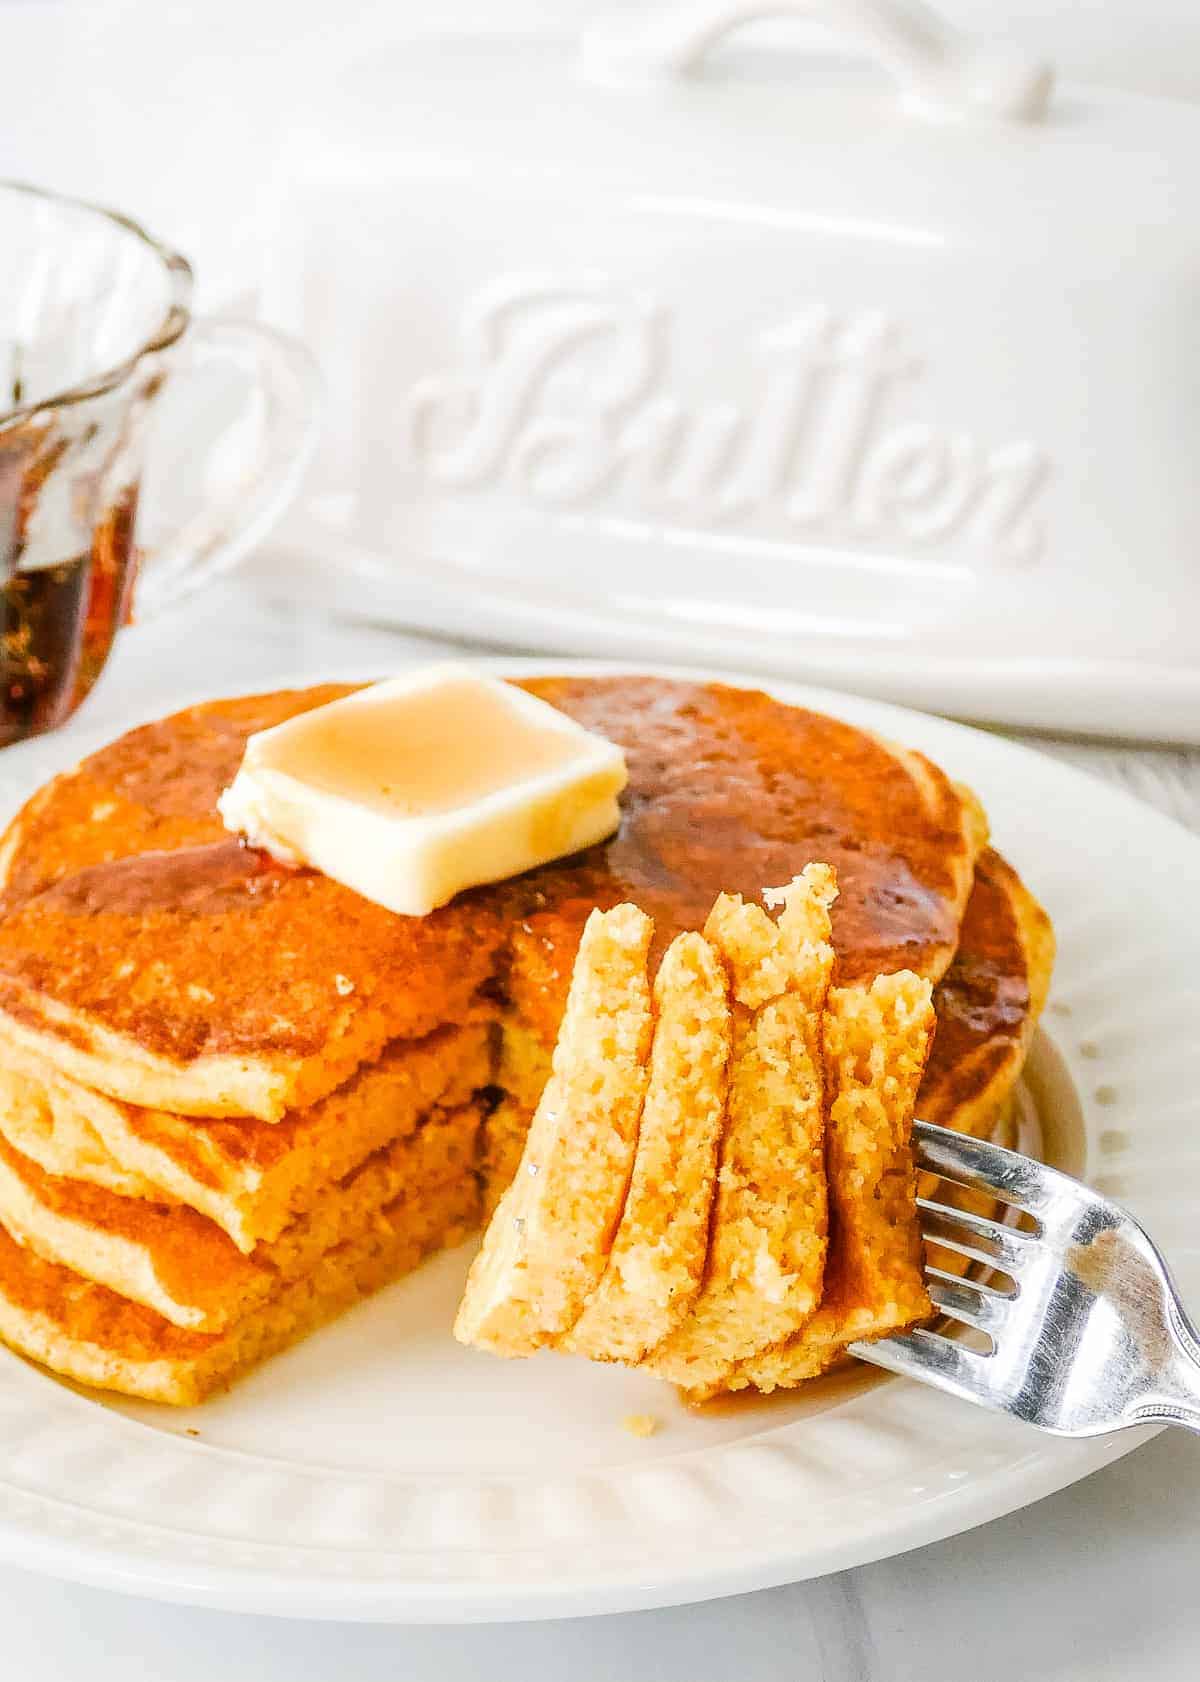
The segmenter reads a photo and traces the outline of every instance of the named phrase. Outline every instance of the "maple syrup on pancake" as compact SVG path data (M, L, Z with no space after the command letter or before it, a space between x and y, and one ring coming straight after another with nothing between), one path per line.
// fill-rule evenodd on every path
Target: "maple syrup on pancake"
M225 911L238 902L272 891L294 871L232 837L211 843L171 850L143 853L90 866L58 881L40 895L41 903L81 915L116 914L133 916L159 910L203 915Z
M737 892L757 901L764 887L784 885L809 861L829 862L838 871L839 895L832 908L838 980L843 983L906 966L924 972L937 949L954 948L958 937L958 890L953 872L964 850L959 797L941 771L923 761L934 793L926 805L909 772L882 742L839 720L798 708L785 708L757 691L635 677L525 679L520 686L562 708L580 724L622 745L631 769L621 828L613 838L566 867L577 875L579 900L608 906L628 898L656 918L655 958L679 929L701 927L718 892Z

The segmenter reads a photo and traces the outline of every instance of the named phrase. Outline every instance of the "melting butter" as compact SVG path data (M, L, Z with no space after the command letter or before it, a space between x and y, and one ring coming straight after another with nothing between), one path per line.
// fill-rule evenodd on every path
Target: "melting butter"
M423 916L468 887L512 876L602 840L618 827L618 797L628 778L622 750L526 692L460 665L439 665L370 687L250 737L238 773L217 804L227 827L287 863L312 866L392 911Z

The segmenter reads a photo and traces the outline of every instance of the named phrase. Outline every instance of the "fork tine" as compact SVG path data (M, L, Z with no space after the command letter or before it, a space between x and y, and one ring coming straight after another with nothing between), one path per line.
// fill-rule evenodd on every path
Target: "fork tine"
M913 1127L913 1144L917 1166L995 1196L1004 1201L1034 1212L1046 1204L1049 1194L1042 1165L1003 1147L918 1120Z
M995 1404L988 1391L986 1364L992 1357L975 1352L923 1327L911 1331L850 1345L850 1353L896 1374L936 1385L966 1399Z
M987 1265L1000 1266L1014 1275L1030 1257L1038 1242L1036 1236L982 1217L965 1210L959 1210L918 1197L916 1201L921 1217L921 1232L927 1242L934 1242Z
M939 1269L926 1267L927 1290L934 1305L945 1313L969 1326L989 1334L999 1329L1005 1318L1012 1298L985 1285L966 1282Z

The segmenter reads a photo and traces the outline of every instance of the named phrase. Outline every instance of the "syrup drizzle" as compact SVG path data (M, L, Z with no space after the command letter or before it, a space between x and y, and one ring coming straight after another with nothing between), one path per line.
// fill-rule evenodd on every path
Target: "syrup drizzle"
M136 915L157 910L198 915L222 913L246 898L276 891L283 880L296 873L263 852L250 848L234 837L211 843L167 851L153 851L92 865L59 880L39 896L42 904L73 915L115 914Z

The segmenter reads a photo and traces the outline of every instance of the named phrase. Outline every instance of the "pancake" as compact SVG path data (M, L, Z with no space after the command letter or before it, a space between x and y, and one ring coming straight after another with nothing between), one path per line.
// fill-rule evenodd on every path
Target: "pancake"
M483 1184L483 1214L488 1219L516 1175L536 1106L536 1100L530 1105L508 1095L503 1095L485 1118L482 1129L481 1160L481 1176ZM547 1056L547 1080L549 1074Z
M500 1045L495 1078L497 1086L505 1095L505 1099L515 1104L529 1114L535 1108L550 1073L550 1050L539 1036L532 1032L510 1008L503 1007L500 1012Z
M922 1119L981 1137L994 1137L1009 1119L1015 1085L1023 1067L1048 993L1056 945L1050 920L1009 864L990 848L979 859L975 885L965 914L958 953L937 992L938 1030L916 1109ZM918 1177L918 1192L990 1219L1003 1218L1003 1208L983 1194L925 1173ZM948 1273L964 1274L972 1266L965 1256L939 1245L929 1245L926 1260Z
M529 680L522 686L564 710L586 727L621 743L631 771L620 830L609 842L526 879L537 892L523 903L509 939L507 990L516 1016L547 1047L554 1043L580 931L592 907L631 901L647 912L657 925L652 965L679 931L701 928L711 906L722 892L757 900L765 887L790 881L811 861L832 865L840 884L832 925L839 983L906 968L937 981L953 957L978 854L986 842L987 820L971 792L956 786L930 761L837 720L780 703L757 691L644 677L582 677Z
M173 852L148 854L85 867L26 900L0 923L0 1010L5 1038L52 1061L65 1075L130 1103L205 1116L247 1115L270 1121L320 1100L395 1038L422 1036L469 1013L474 995L490 974L500 938L500 920L478 905L470 927L459 915L400 920L315 872L288 871L228 840Z
M248 1115L272 1121L325 1095L396 1037L416 1037L462 1017L476 991L501 963L514 1014L549 1047L554 1041L582 928L590 909L636 902L656 920L656 958L678 931L698 927L719 892L757 896L765 884L789 880L816 857L830 861L843 885L834 920L840 979L906 967L936 979L949 964L986 825L976 802L927 761L834 720L726 686L629 677L535 680L524 686L626 748L631 776L619 832L601 846L513 881L468 893L426 919L396 918L315 872L283 870L229 841L214 810L216 793L233 778L248 733L331 698L331 688L204 705L130 734L53 782L17 817L3 848L7 910L0 925L0 1036L39 1054L73 1079L138 1106L205 1116Z
M374 1153L342 1182L328 1186L317 1206L247 1257L210 1221L190 1209L128 1198L86 1183L50 1175L0 1140L0 1221L13 1237L38 1254L157 1312L174 1326L216 1332L224 1329L274 1294L280 1285L309 1274L323 1254L368 1228L395 1199L452 1180L473 1182L479 1121L478 1107L470 1105L429 1115L415 1132Z
M59 1075L53 1065L22 1047L6 1045L0 1058L0 1137L51 1175L77 1179L128 1196L181 1203L211 1219L247 1254L258 1242L274 1240L294 1216L314 1206L329 1185L340 1180L375 1150L414 1131L432 1105L460 1106L491 1079L490 1025L470 1020L459 1027L445 1027L423 1040L392 1042L377 1061L357 1071L346 1084L308 1108L289 1112L277 1125L250 1119L202 1120L124 1104Z
M956 957L934 994L938 1027L918 1099L917 1113L924 1121L985 1137L997 1122L1023 1066L1047 996L1054 959L1054 936L1049 918L1012 867L990 847L981 855L963 920Z
M764 1391L797 1385L835 1365L851 1341L881 1336L928 1318L933 1310L925 1288L911 1139L916 1097L935 1025L929 983L904 971L863 985L831 990L824 1022L824 1052L830 1095L827 1160L832 1235L820 1307L793 1339L745 1363L727 1383L732 1390L752 1385Z
M50 883L87 866L132 854L174 850L222 838L225 830L215 818L216 801L241 757L247 736L349 693L354 686L331 685L223 700L192 707L126 733L73 769L52 779L25 804L0 840L0 888L10 906L32 896Z
M651 1002L646 963L654 925L637 907L623 904L607 912L592 911L577 953L550 1076L534 1114L518 1172L495 1211L466 1284L453 1331L459 1340L507 1356L527 1355L569 1331L600 1280L622 1214L634 1162L647 1079L652 1029Z
M709 1250L704 1282L687 1318L645 1357L644 1365L691 1394L706 1394L721 1386L737 1364L795 1332L816 1308L821 1292L828 1233L824 1139L825 1093L821 1025L835 957L828 937L837 884L831 868L814 863L779 894L784 908L776 924L759 907L722 895L704 927L728 968L733 1002L733 1039L726 1121L712 1211Z
M686 1317L700 1288L707 1258L711 1207L725 1118L733 1034L728 975L713 945L696 933L677 935L663 958L654 985L655 1020L648 1079L628 1195L603 1276L561 1347L596 1360L636 1363Z
M177 1328L159 1314L20 1246L0 1224L0 1337L14 1349L73 1381L173 1405L194 1405L260 1361L299 1340L370 1293L402 1277L433 1252L462 1241L478 1222L478 1189L473 1179L457 1177L439 1186L417 1187L381 1212L366 1231L323 1255L311 1273L280 1288L277 1294L220 1334Z

